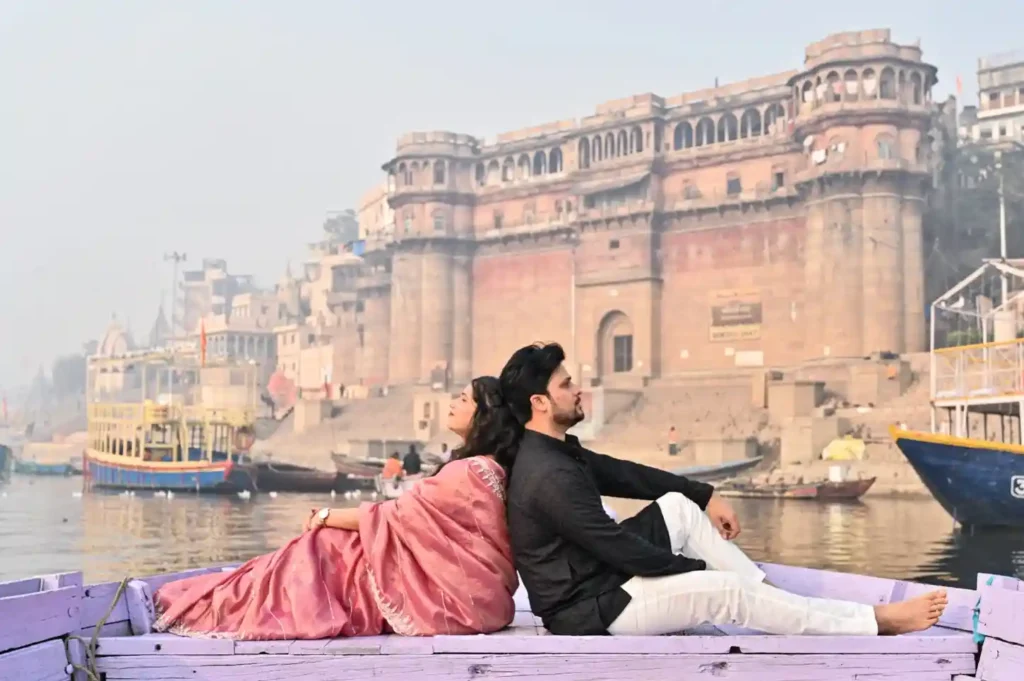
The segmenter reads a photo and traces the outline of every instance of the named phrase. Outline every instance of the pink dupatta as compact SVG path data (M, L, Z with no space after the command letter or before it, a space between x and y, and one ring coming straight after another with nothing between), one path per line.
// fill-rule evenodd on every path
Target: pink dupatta
M503 469L489 457L474 457L449 463L438 475L424 480L395 500L362 505L358 532L326 528L304 533L275 552L251 559L234 571L188 578L163 585L154 596L158 617L153 629L186 635L258 640L273 639L310 639L381 634L389 630L402 635L418 635L488 633L502 629L511 622L514 614L513 596L518 584L507 533Z

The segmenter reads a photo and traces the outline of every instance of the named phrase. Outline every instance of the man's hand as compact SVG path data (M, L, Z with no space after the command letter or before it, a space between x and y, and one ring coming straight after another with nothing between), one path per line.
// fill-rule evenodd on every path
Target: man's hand
M741 531L740 524L733 508L717 494L713 494L706 507L705 512L708 516L711 522L725 540L731 540L737 537Z

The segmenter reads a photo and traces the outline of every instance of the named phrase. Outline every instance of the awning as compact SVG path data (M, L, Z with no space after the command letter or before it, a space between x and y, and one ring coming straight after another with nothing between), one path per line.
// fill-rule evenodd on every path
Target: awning
M636 172L630 174L575 183L572 188L573 194L582 196L621 189L637 184L648 178L650 174L649 169L638 173Z

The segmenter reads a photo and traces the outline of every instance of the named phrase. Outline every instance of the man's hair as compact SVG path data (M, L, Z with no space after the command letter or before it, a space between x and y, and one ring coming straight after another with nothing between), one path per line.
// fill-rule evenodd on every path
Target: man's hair
M521 348L512 355L505 365L500 374L501 391L511 411L520 424L526 424L532 417L531 396L547 393L547 387L552 375L565 360L564 349L557 343L536 343Z

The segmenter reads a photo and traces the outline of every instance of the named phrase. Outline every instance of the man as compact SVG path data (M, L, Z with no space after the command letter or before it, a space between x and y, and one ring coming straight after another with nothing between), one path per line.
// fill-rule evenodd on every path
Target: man
M516 419L526 427L508 487L509 529L516 565L529 596L532 610L554 634L658 635L679 632L703 623L733 624L777 634L852 634L903 633L924 629L936 623L947 602L942 590L902 603L878 606L800 597L764 584L765 574L731 542L742 529L732 508L707 485L650 467L597 454L583 448L567 431L582 420L581 391L563 366L564 351L556 344L521 347L508 361L500 375L502 391ZM602 510L601 495L656 501L619 525Z
M419 475L422 470L422 460L416 449L415 445L410 445L408 453L405 456L403 460L402 470L407 475Z

